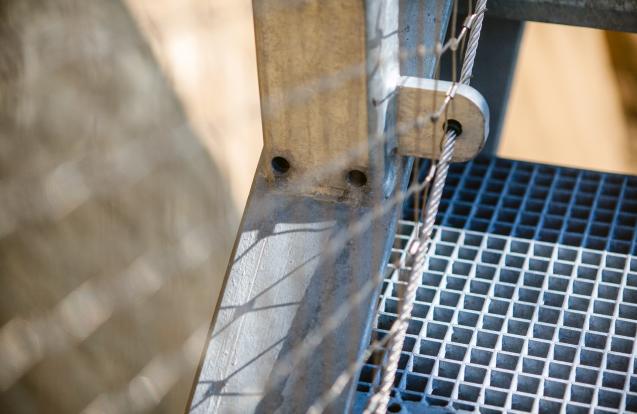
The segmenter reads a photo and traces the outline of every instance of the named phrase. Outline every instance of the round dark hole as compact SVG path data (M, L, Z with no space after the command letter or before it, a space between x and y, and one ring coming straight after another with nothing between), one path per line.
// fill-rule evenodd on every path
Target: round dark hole
M275 173L281 174L285 174L290 169L290 165L289 161L285 158L280 156L277 156L272 159L271 163L272 169L273 169Z
M365 185L367 183L367 179L366 174L359 170L352 170L348 172L347 177L347 181L353 186L357 187L361 187Z
M445 122L444 127L445 132L451 130L455 131L457 136L460 136L462 133L462 124L458 121L454 119L450 119Z
M387 408L387 412L388 411L392 413L399 413L402 409L402 407L400 403L394 402L395 403L391 403Z

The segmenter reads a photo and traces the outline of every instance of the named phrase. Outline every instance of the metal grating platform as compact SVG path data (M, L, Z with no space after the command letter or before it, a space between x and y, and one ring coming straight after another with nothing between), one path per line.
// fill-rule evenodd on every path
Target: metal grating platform
M636 225L637 221L637 177L603 173L494 158L481 157L469 163L453 164L446 183L444 197L438 217L438 224L451 227L576 246L619 253L637 255ZM404 217L411 218L413 213L409 208ZM423 167L422 176L426 173Z
M621 411L637 412L637 373L635 369L635 341L637 333L637 258L635 254L635 220L637 216L637 178L504 160L484 158L452 168L432 252L418 292L394 392L394 413L405 407L412 412L421 412L426 405L489 413L494 412L611 413ZM398 312L398 292L405 283L408 271L390 266L383 289L375 335L384 336ZM373 357L362 370L358 386L359 400L363 400L378 372ZM415 224L405 220L400 224L393 251L394 259L402 255Z

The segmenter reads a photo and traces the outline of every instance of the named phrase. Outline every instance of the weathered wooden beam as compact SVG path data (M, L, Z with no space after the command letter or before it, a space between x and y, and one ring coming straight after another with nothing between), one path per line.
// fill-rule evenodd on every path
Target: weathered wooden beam
M287 162L290 170L288 176L310 174L334 162L335 158L357 147L363 147L346 165L369 175L370 155L366 148L368 132L365 27L365 3L361 1L348 1L328 0L320 1L261 0L253 2L258 72L262 109L264 148L262 172L269 181L276 181L278 172L269 165L277 156L280 162ZM330 197L343 197L350 193L345 171L337 170L304 184L302 189L297 182L289 192L322 194Z

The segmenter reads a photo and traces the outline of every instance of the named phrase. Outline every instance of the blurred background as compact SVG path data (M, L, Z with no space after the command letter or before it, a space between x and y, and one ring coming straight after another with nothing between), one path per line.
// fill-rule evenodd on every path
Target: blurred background
M258 90L250 0L4 0L0 8L0 411L11 413L110 413L183 412L261 148ZM529 23L525 29L499 156L601 170L637 174L637 37L630 35L577 28Z

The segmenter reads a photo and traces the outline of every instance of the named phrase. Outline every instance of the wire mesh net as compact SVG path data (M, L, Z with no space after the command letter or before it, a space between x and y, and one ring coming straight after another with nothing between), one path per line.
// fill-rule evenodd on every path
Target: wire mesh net
M225 357L201 363L218 376L198 382L190 410L242 412L237 399L258 400L265 413L286 398L297 399L303 412L332 411L339 400L349 401L351 385L358 387L353 409L378 412L407 409L416 404L485 411L636 410L637 390L633 385L637 273L635 226L637 219L637 185L634 178L493 159L448 167L457 132L444 129L457 86L470 80L485 1L467 1L467 17L458 14L458 2L440 1L437 15L420 15L418 28L407 28L421 40L386 57L439 80L442 56L452 59L451 87L443 101L423 102L417 119L361 138L361 145L332 155L330 162L302 174L297 161L280 153L260 163L253 195L258 202L245 230L245 245L239 241L231 265L243 277L227 282L242 294L221 303L209 340L221 348ZM111 149L98 148L56 164L38 164L38 172L3 181L0 235L4 241L46 244L37 231L65 231L55 225L69 220L83 226L82 210L88 206L124 216L112 239L125 241L144 214L125 215L129 198L140 194L164 206L165 227L139 236L147 242L121 246L121 261L111 267L97 260L83 268L80 281L37 314L5 321L0 331L0 390L21 393L20 382L32 369L52 355L89 345L119 312L172 288L181 275L201 272L221 246L219 223L228 206L205 197L191 202L192 194L209 191L205 181L219 173L207 163L182 114L159 96L152 115L164 122L138 124L140 114L132 113L127 126L145 137L119 140ZM195 366L207 326L188 326L170 350L163 350L114 387L81 404L86 413L154 411L182 374ZM354 62L329 75L297 84L281 99L265 96L261 108L262 118L274 120L289 109L309 105L320 95L342 93L348 83L371 77L382 60ZM438 163L402 158L390 191L367 193L377 177L351 163L373 153L393 153L396 135L428 128L434 129L432 144ZM314 184L336 175L347 190L337 198L303 197ZM151 79L132 79L131 101L164 85L156 72ZM123 67L140 57L132 51L105 47L98 66L112 59ZM36 98L12 119L10 132L20 135L22 117L39 113ZM302 8L313 2L278 1L276 13ZM415 278L413 310L404 313L410 275ZM331 279L345 262L359 278ZM405 207L394 241L391 218ZM34 166L47 145L39 141L32 150ZM254 388L232 382L242 375L256 379ZM390 262L386 279L372 264ZM239 340L226 340L234 332L252 346L239 349ZM268 192L259 193L260 178L269 175ZM394 373L390 350L398 344L399 352ZM267 249L281 260L267 268ZM100 257L100 243L90 244L93 256ZM151 175L161 176L161 182L144 185ZM257 108L247 108L246 117L258 116ZM424 272L414 270L420 253ZM57 128L55 115L44 126ZM374 321L371 342L366 328ZM415 173L410 182L406 177L413 165ZM155 329L162 330L163 321L155 321ZM383 396L383 380L391 386ZM244 263L256 257L253 269ZM83 255L81 239L74 244ZM430 243L427 226L435 233Z

